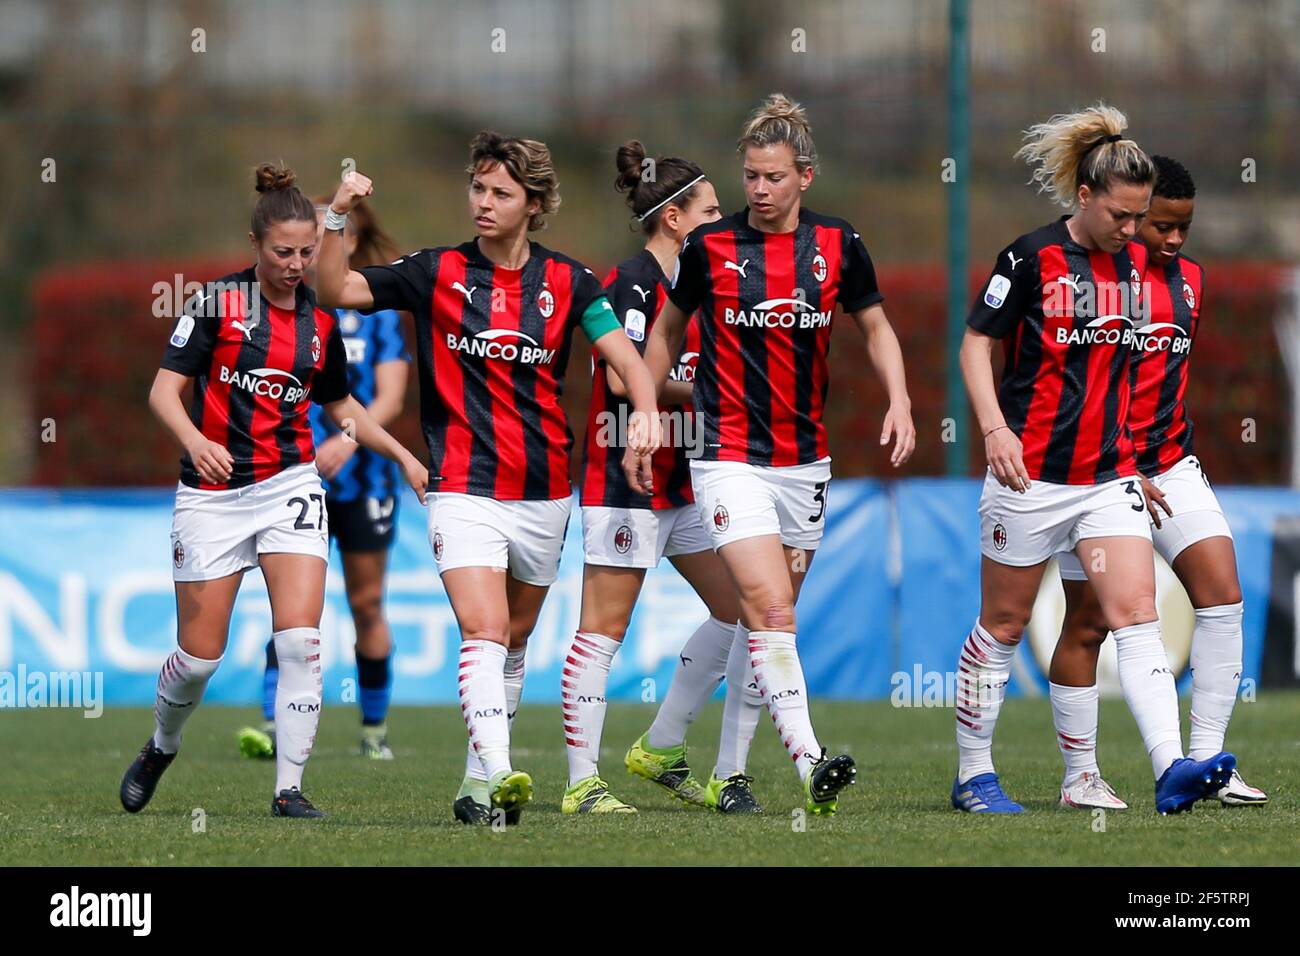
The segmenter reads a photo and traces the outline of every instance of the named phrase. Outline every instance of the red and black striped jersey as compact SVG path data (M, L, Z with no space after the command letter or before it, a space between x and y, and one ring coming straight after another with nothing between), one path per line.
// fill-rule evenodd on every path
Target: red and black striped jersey
M554 499L570 495L569 455L573 437L560 400L573 332L588 307L604 293L592 272L578 262L530 241L530 255L522 269L512 270L496 265L471 240L458 246L421 250L388 265L362 268L374 298L374 308L410 311L414 315L421 388L421 422L430 454L428 491L467 493L501 500Z
M816 461L829 455L823 417L828 385L827 353L836 302L851 313L882 301L871 260L859 235L848 222L802 209L794 232L766 234L748 225L748 207L731 216L696 228L684 243L669 297L687 316L698 311L700 346L693 405L704 421L703 459L740 461L763 466L788 466Z
M1129 413L1129 426L1133 436L1138 471L1150 478L1161 473L1192 452L1192 422L1187 416L1184 401L1187 386L1189 362L1198 327L1203 293L1203 269L1197 262L1180 253L1163 267L1151 266L1147 272L1149 292L1148 324L1137 330L1132 361L1132 395Z
M315 460L308 399L325 405L348 396L346 351L333 313L317 307L313 291L301 283L296 290L296 308L292 311L273 306L259 294L254 267L212 281L186 304L166 348L160 367L195 379L189 418L206 438L227 448L233 459L232 477L225 483L210 483L201 479L187 453L181 460L181 482L204 491L244 487L269 478L291 466Z
M1084 248L1071 238L1064 217L1017 239L1001 253L967 320L972 329L1003 340L1005 359L998 399L1007 424L1022 441L1024 462L1029 478L1062 484L1095 484L1136 473L1133 444L1127 423L1130 402L1129 361L1137 323L1145 313L1142 285L1146 266L1146 249L1135 241L1113 254Z
M593 385L584 446L584 461L581 503L585 506L668 509L693 503L686 444L682 441L671 442L665 433L665 444L655 452L652 460L654 496L646 496L630 489L622 468L624 424L633 410L630 401L614 394L609 388L605 363L593 349ZM616 266L604 281L604 288L627 335L641 354L666 297L668 281L654 255L648 249ZM668 376L674 381L693 382L700 347L698 323L691 321L688 325L681 354ZM685 435L692 404L660 405L679 435Z

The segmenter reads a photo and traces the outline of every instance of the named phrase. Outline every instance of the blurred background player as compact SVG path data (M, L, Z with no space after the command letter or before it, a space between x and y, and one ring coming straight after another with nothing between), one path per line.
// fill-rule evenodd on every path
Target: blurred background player
M358 201L373 192L370 179L349 172L330 205L318 268L322 299L338 308L407 310L414 313L421 384L421 421L430 452L429 535L434 557L461 631L458 691L470 739L466 774L452 810L466 824L487 825L495 808L511 819L533 795L532 777L510 765L510 723L522 691L526 642L557 573L570 510L569 456L572 438L560 399L574 327L580 326L600 355L626 382L638 415L629 426L629 447L647 454L659 445L654 385L637 351L622 330L594 274L579 263L527 239L559 205L558 182L548 147L541 142L481 132L471 141L467 200L477 237L458 246L421 250L391 264L349 271L337 229Z
M355 652L361 724L360 754L371 759L392 760L386 724L391 688L392 639L383 606L388 556L396 537L400 487L396 465L359 445L313 405L309 412L316 449L316 465L324 482L331 537L339 544L347 599L355 630ZM402 411L410 359L403 340L400 314L391 310L363 313L350 310L335 310L347 355L349 391L382 427L396 419ZM344 236L345 252L352 270L396 259L398 250L367 203L360 203L352 210ZM241 752L250 757L271 757L274 753L274 701L278 667L273 640L267 642L264 681L262 729L244 728L238 733ZM323 229L325 210L332 196L315 196L318 224ZM308 273L309 284L315 281L314 262Z
M848 222L803 209L800 196L813 182L818 157L804 109L781 94L773 94L748 118L739 141L747 207L738 213L694 229L681 250L669 298L651 332L645 356L657 383L666 378L691 315L699 309L700 347L693 401L704 422L704 453L690 463L693 490L701 520L738 590L741 612L733 654L746 655L753 674L746 673L744 658L728 668L728 680L738 689L754 679L803 785L809 813L834 814L840 791L855 780L856 768L849 754L828 757L813 731L805 681L796 646L795 603L824 528L831 468L823 417L827 388L831 317L838 302L866 338L871 362L891 400L879 442L894 440L893 466L906 462L916 444L901 350L883 309L872 262L858 233ZM743 771L746 747L723 746L709 786L719 806L750 781ZM656 492L648 457L627 456L637 466L639 491Z
M317 230L314 206L295 185L293 171L265 163L256 169L257 202L249 236L257 264L213 283L191 301L175 326L150 395L150 408L184 450L171 534L179 645L162 666L157 687L154 732L122 779L119 798L128 813L143 809L179 749L183 727L224 655L232 610L244 571L260 565L270 599L279 667L275 704L278 737L273 816L323 817L301 792L302 772L313 745L322 699L319 629L328 553L328 520L307 410L309 400L323 405L336 424L352 427L359 442L401 464L405 478L423 499L428 472L348 394L345 348L334 315L317 307L304 273L316 250ZM180 394L192 380L195 388L188 415Z
M1015 650L1028 623L1047 559L1060 550L1074 550L1082 561L1117 645L1121 686L1153 764L1157 811L1177 813L1226 784L1236 763L1233 755L1218 753L1198 762L1185 758L1181 746L1177 692L1164 652L1156 611L1151 535L1128 427L1132 330L1142 316L1141 287L1147 248L1133 239L1150 203L1155 167L1137 144L1123 135L1128 121L1120 110L1101 104L1032 126L1019 153L1034 169L1031 180L1073 213L1016 240L1000 253L990 279L971 310L961 350L961 368L985 443L989 468L980 502L982 564L980 613L959 654L955 721L960 765L950 793L953 806L968 813L1020 813L1024 809L1004 793L992 761L991 743ZM991 353L995 340L1003 341L1005 362L1000 389L994 386Z
M692 324L659 402L665 445L653 454L654 496L633 492L622 469L623 451L617 424L628 418L627 390L617 374L593 354L592 398L587 422L581 502L585 557L580 623L567 654L561 693L570 781L562 802L562 813L634 812L634 808L613 796L597 771L609 669L623 640L647 570L666 556L708 608L709 614L682 648L671 684L652 725L624 757L628 771L659 784L688 804L707 806L707 792L690 771L685 744L686 730L722 680L739 613L735 593L694 507L690 481L688 439L700 435L688 422L699 330ZM616 188L623 193L646 240L644 250L614 267L603 286L628 337L641 352L664 299L683 239L696 226L720 218L716 192L697 164L677 157L647 157L643 143L633 140L618 148Z
M1194 215L1195 183L1186 168L1173 158L1152 155L1156 176L1150 207L1137 235L1148 251L1147 286L1151 292L1131 361L1133 390L1128 414L1138 470L1148 499L1154 547L1171 567L1192 601L1195 617L1191 651L1192 699L1188 756L1202 761L1222 751L1242 669L1242 597L1231 530L1192 446L1192 424L1184 404L1192 349L1195 343L1205 295L1202 266L1182 252ZM1054 721L1065 767L1060 800L1067 807L1122 809L1128 807L1101 775L1096 756L1098 717L1097 661L1108 632L1104 613L1077 557L1067 552L1057 556L1067 604L1063 630L1050 665L1050 691ZM1269 799L1234 770L1228 783L1212 795L1226 805L1261 805Z

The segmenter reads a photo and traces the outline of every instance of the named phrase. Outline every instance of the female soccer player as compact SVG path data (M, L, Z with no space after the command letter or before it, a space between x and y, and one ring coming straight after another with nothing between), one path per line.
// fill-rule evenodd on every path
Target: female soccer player
M387 737L386 719L391 687L391 635L382 607L389 550L395 542L399 500L396 465L363 448L312 405L309 413L316 445L316 463L325 485L330 534L339 544L347 597L356 635L355 652L361 723L360 755L377 760L394 759ZM349 392L365 405L374 421L384 427L402 412L410 357L404 345L399 313L388 309L366 314L340 309L336 315L347 355ZM351 269L393 261L398 252L367 203L356 206L345 231L345 249ZM265 724L261 730L246 728L240 732L240 750L250 757L274 755L274 703L278 669L274 641L267 641L263 704ZM332 195L315 197L319 225L323 227L324 211ZM314 265L308 271L308 282L315 282Z
M647 455L660 444L654 384L590 269L527 239L559 205L557 181L548 148L540 142L481 132L471 142L468 202L477 237L458 246L422 250L388 265L348 271L338 231L345 216L373 187L366 177L349 172L330 206L318 269L321 299L338 308L408 310L415 315L421 386L421 418L430 453L429 537L442 580L462 631L458 692L474 753L453 809L462 823L489 824L492 805L510 816L532 797L532 778L510 766L509 725L522 689L525 643L558 570L570 505L569 452L572 441L560 397L573 329L579 325L604 359L627 385L636 413L629 425L629 446Z
M703 418L704 454L690 462L692 485L699 514L738 591L741 610L735 645L749 657L754 679L803 784L810 813L835 813L839 792L854 781L857 769L848 754L828 758L812 727L804 678L796 648L795 600L825 524L830 461L822 418L828 383L827 356L831 322L837 302L866 337L869 356L890 397L880 444L894 440L892 464L902 465L916 443L900 347L885 314L870 257L857 232L847 222L802 209L801 195L813 182L818 159L804 109L781 94L773 94L750 117L740 138L747 209L696 229L687 237L678 259L676 276L647 348L647 363L659 383L665 378L689 316L697 310L701 341L693 403ZM648 457L630 451L625 461L642 493L657 492Z
M395 461L423 500L428 471L377 423L348 391L345 348L334 316L318 308L303 275L317 244L314 206L294 184L294 172L265 163L256 169L257 201L249 238L257 260L254 266L208 285L178 319L151 391L150 408L185 450L171 536L178 619L178 646L161 669L155 706L156 730L122 780L119 799L130 813L144 808L180 746L182 730L224 654L231 612L244 571L259 564L266 581L280 666L276 693L277 759L273 816L323 817L301 792L302 771L312 748L321 706L320 625L328 550L328 522L308 417L308 400L323 405L337 425L353 428L357 441ZM192 379L195 387L189 413L182 407L181 392Z
M1018 155L1035 168L1031 180L1073 213L1015 240L999 254L993 273L971 312L961 351L962 371L985 443L989 469L980 503L982 564L980 614L959 655L956 727L960 762L951 793L952 805L966 812L1019 813L1023 808L1004 793L991 759L991 738L1005 692L1010 663L1028 620L1047 558L1060 550L1074 550L1084 565L1118 649L1121 684L1152 761L1158 812L1177 813L1226 784L1236 758L1219 752L1200 762L1183 757L1175 681L1168 668L1155 609L1151 538L1129 430L1129 363L1146 261L1146 248L1132 240L1148 207L1155 170L1147 155L1123 133L1128 121L1118 109L1100 104L1032 126ZM1000 389L995 389L990 355L995 340L1002 340L1006 359Z
M1189 756L1200 761L1222 750L1242 668L1242 600L1231 531L1192 446L1192 424L1184 404L1191 353L1196 338L1204 294L1202 267L1181 251L1193 220L1195 185L1185 166L1171 158L1152 155L1156 177L1150 209L1137 234L1148 252L1150 297L1144 325L1135 334L1129 426L1133 434L1137 467L1148 498L1154 547L1170 565L1190 596L1195 612L1191 662L1193 691ZM1050 693L1058 740L1066 767L1060 798L1063 806L1125 809L1127 805L1102 777L1095 757L1098 719L1097 658L1108 631L1105 616L1077 558L1068 552L1057 556L1066 597L1066 621L1050 667ZM1225 805L1261 805L1269 799L1263 791L1248 785L1235 769L1228 783L1212 795Z
M723 677L739 611L735 593L699 519L690 486L688 441L696 437L690 399L699 348L697 328L693 324L660 402L661 431L675 439L653 455L656 495L648 496L632 491L624 474L616 424L627 419L626 387L611 368L594 355L592 397L587 423L581 503L586 561L579 628L567 653L562 695L570 781L561 804L563 813L636 812L612 794L597 770L609 669L623 639L647 569L666 555L707 606L710 614L683 647L673 680L652 726L632 747L624 760L629 770L664 787L674 796L690 804L708 806L708 793L689 770L684 742L687 729ZM649 158L642 143L633 140L618 148L616 188L623 192L647 241L641 253L617 265L603 283L626 334L641 350L662 304L682 241L696 226L720 218L715 189L695 163L676 157Z

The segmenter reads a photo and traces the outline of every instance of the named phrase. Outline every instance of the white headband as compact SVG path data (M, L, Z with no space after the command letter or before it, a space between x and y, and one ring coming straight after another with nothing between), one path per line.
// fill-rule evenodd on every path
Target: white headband
M641 215L637 217L638 221L642 221L662 207L670 202L678 196L690 189L699 182L707 177L702 174Z

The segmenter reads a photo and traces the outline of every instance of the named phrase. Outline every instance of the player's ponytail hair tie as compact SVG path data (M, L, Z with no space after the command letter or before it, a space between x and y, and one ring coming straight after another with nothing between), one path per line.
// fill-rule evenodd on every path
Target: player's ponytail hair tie
M1107 143L1112 143L1117 142L1125 138L1124 134L1120 133L1110 135L1100 138L1087 147L1084 153L1090 152L1094 149Z
M255 189L260 194L252 215L251 230L258 241L262 240L270 226L276 223L288 221L306 221L315 222L315 207L296 185L296 173L282 163L277 164L263 163L255 167Z
M1150 159L1135 142L1124 136L1128 120L1122 111L1103 102L1072 113L1054 115L1044 122L1032 125L1024 134L1024 145L1015 153L1032 167L1030 182L1038 185L1039 191L1049 193L1055 202L1069 209L1077 203L1079 187L1088 186L1091 191L1106 192L1116 183L1149 186L1155 182L1155 167Z

